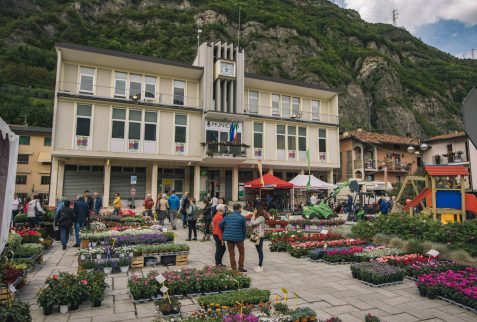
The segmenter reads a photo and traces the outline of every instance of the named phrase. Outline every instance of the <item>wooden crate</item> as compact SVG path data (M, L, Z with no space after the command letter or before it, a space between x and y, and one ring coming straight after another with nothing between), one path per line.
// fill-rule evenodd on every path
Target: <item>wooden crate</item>
M176 255L176 266L187 265L188 263L188 254L185 254L181 255Z
M133 257L131 263L131 268L143 268L144 266L144 256L135 256L137 257Z
M10 292L8 288L9 287L0 287L0 303L2 303L6 302L10 300L14 297L14 293Z

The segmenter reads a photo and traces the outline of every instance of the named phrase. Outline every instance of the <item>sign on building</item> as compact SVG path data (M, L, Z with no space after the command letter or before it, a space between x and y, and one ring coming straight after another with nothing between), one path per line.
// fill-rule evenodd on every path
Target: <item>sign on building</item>
M131 176L130 181L131 181L131 185L136 185L137 183L137 176Z

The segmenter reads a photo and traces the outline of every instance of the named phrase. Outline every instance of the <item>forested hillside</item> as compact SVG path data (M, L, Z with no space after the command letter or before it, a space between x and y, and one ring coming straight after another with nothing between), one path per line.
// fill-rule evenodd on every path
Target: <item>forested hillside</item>
M239 5L241 9L241 28L240 46L246 50L247 71L319 84L339 89L341 124L344 128L363 127L398 134L412 133L417 136L426 136L462 128L460 102L477 82L477 60L460 60L426 45L403 29L383 24L370 24L363 21L355 11L342 9L325 0L312 1L254 0L247 1L215 0L202 1L112 0L53 1L49 0L2 0L0 6L0 115L11 123L23 123L20 113L27 113L29 125L51 126L56 58L54 47L55 42L69 42L183 61L192 63L196 47L196 31L199 26L203 31L200 40L237 42Z

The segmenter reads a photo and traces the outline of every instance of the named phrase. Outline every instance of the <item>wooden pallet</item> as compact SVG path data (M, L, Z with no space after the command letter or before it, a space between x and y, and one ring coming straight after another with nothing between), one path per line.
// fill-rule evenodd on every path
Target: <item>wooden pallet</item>
M176 255L176 266L188 265L188 254L184 254L182 255Z
M137 257L133 257L131 261L131 266L130 264L131 269L138 268L143 268L144 266L144 256L135 256Z
M8 301L14 298L14 293L10 292L9 288L7 287L0 287L0 303L3 303Z

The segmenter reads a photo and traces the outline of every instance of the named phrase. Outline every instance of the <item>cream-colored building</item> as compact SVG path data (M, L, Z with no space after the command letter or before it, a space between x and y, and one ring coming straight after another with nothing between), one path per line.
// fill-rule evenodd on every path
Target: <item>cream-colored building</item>
M146 194L175 190L180 194L188 191L197 198L206 194L219 194L229 200L238 200L242 195L243 183L257 177L257 164L261 159L264 170L288 180L307 169L306 150L310 151L312 172L327 181L335 181L332 169L339 168L338 96L336 92L309 84L245 73L245 52L228 43L202 43L193 65L115 51L69 44L57 44L57 79L55 92L50 205L64 194L68 199L85 190L96 191L104 194L104 205L110 203L114 192L119 192L125 200L133 187L139 203ZM231 126L234 135L231 143Z
M23 200L28 197L32 197L38 194L43 201L47 204L49 196L50 173L51 163L51 137L52 129L50 128L23 126L21 125L10 125L10 129L19 137L19 145L17 163L17 171L15 188L15 192Z

